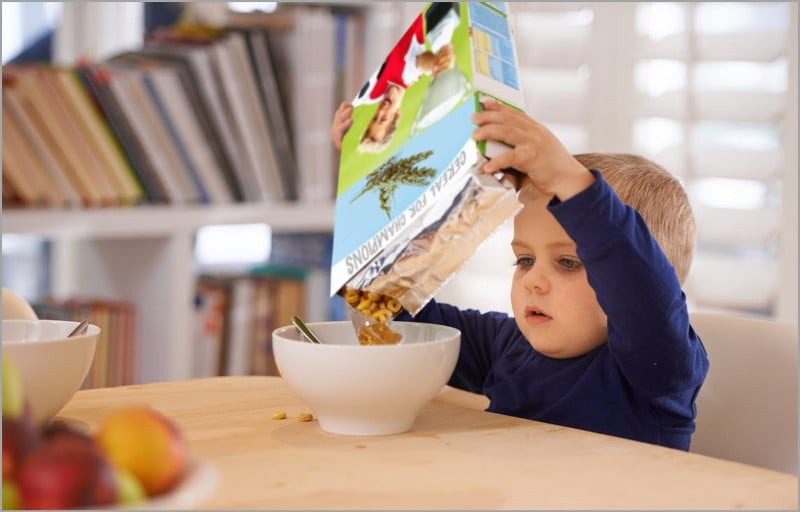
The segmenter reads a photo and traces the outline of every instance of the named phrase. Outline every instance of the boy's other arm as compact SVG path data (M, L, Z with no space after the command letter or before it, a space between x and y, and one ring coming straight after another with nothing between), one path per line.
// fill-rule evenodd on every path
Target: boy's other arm
M401 321L411 321L445 325L459 329L461 336L460 350L456 368L449 382L452 386L472 392L483 393L483 386L489 374L493 363L503 349L511 342L513 333L518 333L514 319L504 314L495 312L483 313L476 310L462 310L452 305L439 303L432 299L413 317L405 310L397 319Z

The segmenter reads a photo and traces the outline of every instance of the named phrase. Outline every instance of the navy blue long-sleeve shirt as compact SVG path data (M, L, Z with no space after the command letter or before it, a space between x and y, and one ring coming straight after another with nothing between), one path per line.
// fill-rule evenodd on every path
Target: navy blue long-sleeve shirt
M598 172L592 171L597 180L589 188L566 201L552 200L548 208L577 245L577 252L600 304L608 318L608 341L585 355L566 359L555 359L537 352L520 332L513 317L497 312L481 313L431 301L415 316L414 321L450 325L462 332L460 355L449 385L485 395L490 399L489 411L578 428L686 450L694 430L695 398L710 366L704 347L689 323L686 301L675 272L638 213L620 200Z

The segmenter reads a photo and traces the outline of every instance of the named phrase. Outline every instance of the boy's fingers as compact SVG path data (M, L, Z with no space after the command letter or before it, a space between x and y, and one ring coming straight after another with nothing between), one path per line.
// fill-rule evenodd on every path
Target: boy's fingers
M492 98L486 98L481 101L481 103L484 109L489 110L497 110L501 106L500 102Z
M339 132L340 137L338 138L343 138L345 132L349 129L353 122L352 119L346 119L348 120L344 121Z
M502 125L491 123L481 125L472 132L472 139L477 141L492 140L505 143L511 146L516 146L509 136L513 133Z
M331 129L331 138L334 143L335 147L340 150L343 137L345 133L352 123L352 119L348 119L338 124L334 124Z
M475 119L501 119L505 117L505 111L498 108L485 108L484 106L483 110L480 110L471 115L474 122Z
M514 108L510 107L492 99L493 100L485 100L484 104L484 109L472 115L471 121L476 124L480 125L492 122L499 123L531 124L536 125L540 124L536 120L529 116L524 112Z
M479 125L484 124L491 122L500 122L506 118L506 116L504 112L497 110L483 110L472 114L471 119L474 123Z
M352 114L352 106L347 102L342 102L337 109L334 115L335 118L349 118Z
M501 154L494 157L485 164L481 170L483 172L489 174L493 174L497 172L504 171L505 169L512 168L513 158L512 152L509 151Z

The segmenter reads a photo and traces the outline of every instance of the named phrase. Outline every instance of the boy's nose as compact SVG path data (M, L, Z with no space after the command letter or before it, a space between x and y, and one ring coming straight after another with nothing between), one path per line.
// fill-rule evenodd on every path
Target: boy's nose
M548 278L542 270L542 269L535 264L526 274L524 280L524 285L529 291L541 294L549 293L550 287L550 283Z

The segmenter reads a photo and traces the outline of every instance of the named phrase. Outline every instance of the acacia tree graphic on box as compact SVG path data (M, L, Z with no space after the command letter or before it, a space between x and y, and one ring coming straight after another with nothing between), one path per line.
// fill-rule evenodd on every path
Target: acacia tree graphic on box
M419 163L425 160L433 154L433 150L428 150L400 159L393 156L367 175L365 187L350 201L352 203L368 192L377 189L380 207L391 220L391 206L396 190L400 185L415 186L428 186L437 172L434 168L418 166Z

